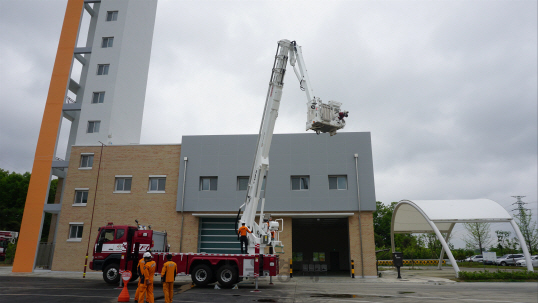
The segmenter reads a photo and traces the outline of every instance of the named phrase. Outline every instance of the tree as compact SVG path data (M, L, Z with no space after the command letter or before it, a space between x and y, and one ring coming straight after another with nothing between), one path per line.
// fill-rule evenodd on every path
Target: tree
M394 201L391 205L384 205L382 202L378 201L376 203L376 210L373 214L374 233L375 245L380 248L386 247L390 247L391 243L390 236L391 223L393 211L396 204Z
M538 251L538 232L537 223L532 220L532 212L524 209L521 209L518 216L516 216L516 223L518 226L531 255L532 255L534 251Z
M511 232L507 231L497 230L495 232L497 236L497 249L501 250L500 251L500 254L503 255L505 254L505 249L509 247L509 240Z
M464 223L464 228L467 230L468 234L464 239L467 247L474 249L478 247L481 254L486 246L490 246L492 239L490 233L490 223Z
M24 210L31 174L28 172L21 174L4 170L0 168L0 230L16 231L20 231L20 227ZM56 179L51 181L49 193L49 197L47 203L54 203L58 180ZM49 228L51 219L51 214L47 214L44 219L43 230L46 234ZM41 238L46 240L46 235Z
M7 171L0 168L0 230L19 231L25 204L28 187L31 176L29 172L22 174Z

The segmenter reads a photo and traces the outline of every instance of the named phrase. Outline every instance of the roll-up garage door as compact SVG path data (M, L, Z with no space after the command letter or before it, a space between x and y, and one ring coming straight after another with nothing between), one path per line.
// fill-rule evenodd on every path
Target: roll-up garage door
M234 254L240 254L240 243L237 239L237 235L235 231L235 218L200 218L199 245L198 252L207 253Z

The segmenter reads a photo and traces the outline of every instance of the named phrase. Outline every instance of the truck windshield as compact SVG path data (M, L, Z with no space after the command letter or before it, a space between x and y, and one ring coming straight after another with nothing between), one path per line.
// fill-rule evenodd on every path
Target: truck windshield
M122 238L125 232L125 230L123 229L118 229L116 235L116 239L118 239Z
M115 230L113 229L106 229L101 233L99 241L104 243L107 242L114 240L114 234Z

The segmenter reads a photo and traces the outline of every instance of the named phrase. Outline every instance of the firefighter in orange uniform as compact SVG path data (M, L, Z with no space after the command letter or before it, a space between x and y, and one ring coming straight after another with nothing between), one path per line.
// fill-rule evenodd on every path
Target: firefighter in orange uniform
M139 278L138 285L135 295L135 302L137 302L139 298L139 294L141 290L141 285L143 285L145 281L144 280L143 269L145 262L143 257L142 259L140 259L138 264L137 267L137 274Z
M248 253L248 244L247 231L248 233L252 233L245 225L245 223L243 222L241 227L238 230L238 239L240 235L241 254ZM243 243L245 248L243 251Z
M171 303L173 299L173 290L175 278L177 274L177 267L176 263L172 261L172 255L168 253L167 257L168 261L163 264L161 275L161 279L163 286L163 290L165 298L165 303Z
M155 270L156 272L156 263L151 260L152 256L150 252L146 252L143 256L144 256L145 263L143 267L143 273L145 281L139 293L139 297L138 302L140 303L144 303L144 297L146 297L146 301L150 303L154 303L153 285Z

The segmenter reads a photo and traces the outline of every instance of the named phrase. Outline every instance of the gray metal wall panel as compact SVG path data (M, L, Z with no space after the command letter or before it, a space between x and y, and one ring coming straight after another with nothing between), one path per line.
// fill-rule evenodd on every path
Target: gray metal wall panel
M354 153L359 154L359 176L361 203L362 210L369 211L375 210L375 190L370 132L342 132L335 136L308 134L278 134L274 135L270 153L270 170L267 182L266 211L358 211L355 165ZM185 211L235 211L245 200L246 191L237 191L237 177L250 175L258 135L222 135L220 136L184 136L182 142L180 173L178 188L177 211L181 210L184 168L184 157L188 157L185 191ZM310 175L310 189L306 191L291 191L291 176ZM329 190L327 177L331 175L346 175L348 188L344 190ZM218 177L218 191L200 191L200 177Z

